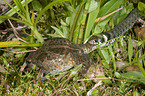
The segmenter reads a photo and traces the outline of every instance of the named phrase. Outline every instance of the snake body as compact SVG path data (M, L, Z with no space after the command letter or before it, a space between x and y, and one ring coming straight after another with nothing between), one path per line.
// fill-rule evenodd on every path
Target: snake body
M117 25L116 24L115 28L107 32L101 34L102 36L103 37L98 37L94 36L91 38L87 44L76 44L66 39L62 38L57 38L49 39L44 43L40 49L35 52L30 53L28 57L27 58L27 62L30 62L30 65L34 65L34 64L40 68L44 73L57 74L60 72L66 71L79 64L82 64L83 66L81 70L79 71L83 74L87 71L90 66L90 65L94 64L93 60L91 58L87 53L92 50L96 48L100 43L97 42L101 42L102 43L113 38L120 36L128 30L134 25L136 21L140 16L138 12L140 11L136 8L129 14L129 16Z
M131 28L132 28L134 24L135 24L138 19L142 17L143 16L139 15L139 10L140 9L136 8L128 15L128 17L122 21L111 30L107 32L101 33L101 36L103 37L92 36L90 39L89 43L93 44L97 44L95 43L100 44L98 43L102 44L102 43L112 39L118 37L122 35ZM104 45L108 45L110 42L107 44Z

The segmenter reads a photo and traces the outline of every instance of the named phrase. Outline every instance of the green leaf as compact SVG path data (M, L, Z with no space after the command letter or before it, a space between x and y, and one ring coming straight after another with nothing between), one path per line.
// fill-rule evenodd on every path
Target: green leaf
M138 9L141 11L145 11L145 4L141 2L139 2L138 5Z
M69 32L70 32L68 28L66 26L62 26L63 31L64 35L64 39L65 38L69 39Z
M86 96L97 96L99 92L98 91L97 89L93 89L92 93L89 95Z
M102 80L104 82L109 85L113 84L112 83L110 79L104 76L96 76L96 78L101 78L103 79L99 79L97 80Z
M145 79L144 75L140 72L132 71L125 73L120 73L121 77L124 78L129 79L127 80L132 81L136 80L140 82L145 84Z
M29 26L34 33L34 37L43 44L44 42L42 35L39 33L36 27L37 26L32 25L34 26Z
M138 3L138 9L142 12L139 12L139 14L145 17L145 4L141 2Z
M61 37L65 38L65 37L62 31L56 27L52 26L51 26Z
M61 22L61 25L66 26L67 26L67 22L66 24L61 18L60 24Z
M46 34L52 37L62 37L60 35L56 34Z
M108 18L109 19L104 19L104 20L96 24L95 29L93 31L93 35L97 35L103 31L105 27L105 26L108 22L110 19Z
M121 77L120 73L116 72L115 71L115 75L118 79L119 78Z
M68 27L69 24L67 23L66 22L68 22L67 19L69 18L66 18L66 21L65 23L62 19L61 18L61 22L60 22L62 26L63 33L65 38L69 39L69 33L70 31ZM61 28L61 27L60 26L60 28Z
M87 40L90 35L92 29L94 25L95 19L97 18L99 11L100 7L99 9L99 2L94 2L96 1L90 3L94 3L96 4L94 5L95 7L92 7L96 9L92 9L95 11L91 11L89 14L89 16L87 20L86 30L85 31L84 42ZM93 4L89 4L91 5ZM92 10L91 8L90 10Z
M39 12L42 8L42 6L38 0L33 0L32 5L34 10L38 11Z
M134 91L133 94L133 96L140 96L138 92L136 91Z
M109 56L110 57L107 49L101 49L100 47L100 51L102 56L105 60L109 60Z
M64 4L69 11L71 12L75 11L74 10L72 6L69 5L71 4L65 3Z
M107 15L107 14L112 12L118 9L121 4L122 4L123 0L111 0L107 2L101 9L99 13L99 17L101 17Z
M94 1L96 0L91 0L90 2L90 6L88 12L89 13L96 10L99 4L99 2Z

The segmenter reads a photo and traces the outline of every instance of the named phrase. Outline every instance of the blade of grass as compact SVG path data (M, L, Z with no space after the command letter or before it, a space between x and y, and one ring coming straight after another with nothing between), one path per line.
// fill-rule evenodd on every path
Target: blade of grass
M30 17L28 5L29 4L25 3L26 9L25 15L27 20L29 21L27 22L32 22L32 24L34 24L33 19ZM26 1L27 1L28 0L26 0ZM34 14L33 13L33 15L34 15ZM33 16L32 15L32 17L33 17ZM32 19L32 20L31 21L31 19Z
M21 20L13 17L7 16L0 16L0 19L10 19L26 24L24 25L32 26L32 24L30 22L24 21Z
M145 78L145 71L141 64L140 64L139 60L137 60L137 64L140 70L144 76Z
M74 36L75 36L74 32L76 28L77 22L81 12L84 5L84 3L83 1L80 5L80 6L76 15L71 29L70 36L69 40L72 41L73 37Z
M21 14L25 15L22 13L26 13L26 11L20 0L13 0L16 5L21 13ZM25 0L25 4L26 2L28 0Z
M133 44L131 39L131 35L130 34L129 38L128 51L129 61L131 65L131 59L133 55Z
M116 72L116 63L114 53L111 45L108 46L111 57L113 61L113 64L114 72Z
M30 44L19 41L8 41L6 42L0 42L0 46L1 48L4 47L40 47L41 45L41 43L30 43Z

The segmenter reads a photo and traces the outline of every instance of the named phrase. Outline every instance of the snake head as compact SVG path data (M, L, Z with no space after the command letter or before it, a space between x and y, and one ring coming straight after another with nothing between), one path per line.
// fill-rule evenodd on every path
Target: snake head
M95 46L95 45L99 45L103 43L104 42L104 38L96 36L92 36L88 41L88 43Z
M92 51L97 48L98 44L99 45L102 47L107 45L108 44L103 42L106 42L108 40L107 36L104 34L103 33L101 37L99 36L93 36L89 39L87 44L83 47L84 53L88 53ZM105 44L102 44L103 43Z
M89 39L87 44L82 44L78 45L81 46L85 54L87 53L87 54L91 52L92 51L97 48L97 46L101 44L101 38L96 37L98 36L94 36Z
M103 42L106 42L108 40L107 36L104 34L101 35L103 36L93 36L90 38L89 39L87 44L82 44L78 45L81 46L85 54L86 52L87 54L91 52L92 51L97 48L98 44L99 45L102 47L107 45L107 44ZM102 44L103 43L105 44Z

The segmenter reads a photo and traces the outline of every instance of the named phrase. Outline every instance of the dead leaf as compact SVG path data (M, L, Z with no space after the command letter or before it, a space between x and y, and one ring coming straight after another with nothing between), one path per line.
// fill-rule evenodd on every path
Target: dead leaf
M131 65L127 67L126 70L127 72L132 71L134 71L141 72L137 65Z
M135 30L135 33L139 40L142 39L142 41L145 37L145 27L135 27L134 32Z

